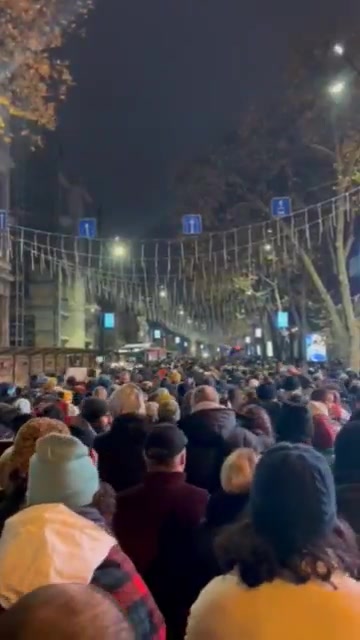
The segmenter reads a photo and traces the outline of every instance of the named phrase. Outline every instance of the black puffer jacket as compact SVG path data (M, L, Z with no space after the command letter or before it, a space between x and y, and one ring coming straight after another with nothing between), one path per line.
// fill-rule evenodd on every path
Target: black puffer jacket
M206 518L199 528L197 532L195 543L195 549L193 565L193 572L196 577L197 583L197 594L215 577L222 573L215 549L216 545L216 541L221 535L224 528L228 525L232 524L246 516L249 499L249 494L228 494L221 488L214 494L210 498L207 508Z
M360 539L360 476L357 483L339 484L336 487L338 509L338 513L340 517L348 522L357 535L358 539Z
M245 429L237 425L236 416L233 410L221 407L202 409L194 412L181 420L179 426L184 432L188 439L186 472L189 483L205 489L210 493L214 493L220 486L220 470L225 459L234 449L248 447L258 451L259 445L257 437Z
M125 414L114 419L111 430L107 433L96 437L94 443L94 448L99 457L98 463L99 473L101 480L111 485L115 491L119 492L132 487L142 482L145 471L145 463L143 453L144 442L152 426L145 417L132 414Z

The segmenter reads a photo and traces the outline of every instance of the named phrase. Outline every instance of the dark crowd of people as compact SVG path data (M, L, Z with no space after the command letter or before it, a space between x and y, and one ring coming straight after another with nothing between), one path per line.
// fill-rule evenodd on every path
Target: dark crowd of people
M225 364L213 366L182 361L91 375L85 382L54 377L33 379L28 390L0 384L0 640L36 640L40 638L93 640L304 640L356 640L360 635L360 377L356 373L332 368L313 370L277 365L274 369Z

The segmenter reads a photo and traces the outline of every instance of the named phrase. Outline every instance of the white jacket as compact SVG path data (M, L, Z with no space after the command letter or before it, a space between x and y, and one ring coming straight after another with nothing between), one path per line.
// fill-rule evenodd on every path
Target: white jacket
M105 559L116 541L97 525L70 510L62 504L51 504L28 507L6 521L0 541L0 605L6 609L16 602L20 597L41 586L59 583L72 583L89 584L95 570Z
M335 578L338 590L316 581L302 585L295 585L278 579L271 583L266 583L255 589L249 589L241 585L237 576L231 574L215 578L201 593L192 608L188 622L186 640L360 640L360 583L342 575Z

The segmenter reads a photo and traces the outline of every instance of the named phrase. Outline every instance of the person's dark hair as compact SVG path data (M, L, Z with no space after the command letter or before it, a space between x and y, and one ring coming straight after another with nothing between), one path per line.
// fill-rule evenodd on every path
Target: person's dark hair
M96 398L91 397L91 398L84 399L81 405L81 415L90 425L97 423L100 419L108 414L109 409L106 401Z
M332 574L338 569L356 579L360 578L360 557L355 535L349 525L343 521L337 521L331 533L310 545L303 553L293 556L281 556L271 544L256 532L251 520L247 519L226 528L216 541L215 547L217 556L224 573L236 569L242 582L249 588L255 588L267 582L271 582L277 578L287 576L296 584L304 584L315 578L331 585Z
M253 433L257 435L264 435L268 437L273 437L273 432L270 418L267 412L262 407L255 405L249 405L245 407L242 412L243 417L243 426Z
M38 414L38 417L45 417L58 420L64 422L65 417L64 413L60 407L55 403L45 405Z
M11 428L15 435L16 435L20 428L27 422L32 418L31 414L19 414L15 415L11 422Z
M281 408L276 427L277 440L294 443L302 443L311 444L314 433L314 428L311 414L307 405L302 398L298 396L295 399L293 394L290 401L283 403Z
M322 388L314 389L311 395L311 400L314 401L319 402L326 403L329 392L328 388L323 387Z

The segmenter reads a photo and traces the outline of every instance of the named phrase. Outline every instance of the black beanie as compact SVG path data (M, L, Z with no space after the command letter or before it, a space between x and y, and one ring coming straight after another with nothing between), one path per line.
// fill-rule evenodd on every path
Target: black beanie
M276 386L270 383L263 383L258 386L256 390L257 396L261 401L270 401L275 399L276 397Z
M308 445L280 443L267 451L257 465L250 493L250 509L252 521L257 533L271 544L280 559L285 561L294 554L301 553L313 543L330 533L336 521L337 512L335 487L331 469L324 456Z
M81 416L90 423L98 420L102 417L106 416L109 411L108 405L106 401L99 398L89 397L84 399L81 405Z
M293 392L299 389L300 389L301 386L299 378L296 376L287 376L284 380L283 384L282 385L283 390L287 392Z
M299 399L299 402L293 402L289 401L283 403L280 412L276 427L277 440L292 443L308 443L312 442L314 431L312 417L309 409L307 405Z
M351 421L346 424L339 432L336 438L334 447L335 453L334 473L336 481L340 483L349 481L353 478L360 482L360 421Z

